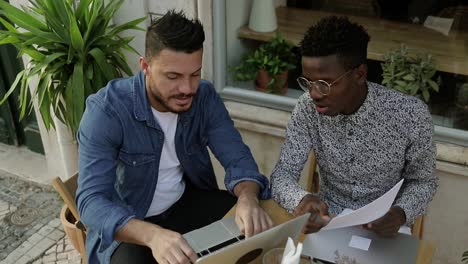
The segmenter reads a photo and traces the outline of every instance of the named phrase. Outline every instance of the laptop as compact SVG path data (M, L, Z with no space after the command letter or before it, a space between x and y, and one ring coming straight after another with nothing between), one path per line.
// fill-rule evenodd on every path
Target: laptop
M303 255L309 256L316 260L326 263L335 263L338 256L342 258L349 257L361 264L373 264L377 263L382 264L396 264L394 263L404 264L408 263L415 264L419 245L419 240L409 235L399 233L396 238L381 238L372 231L356 226L352 227L340 228L331 230L321 231L317 233L307 235L304 241L303 251Z
M195 230L185 234L183 236L198 255L197 264L213 264L248 263L260 256L271 248L280 247L284 247L288 237L297 239L310 214L305 214L249 238L245 238L238 229L233 217L222 219L200 229Z

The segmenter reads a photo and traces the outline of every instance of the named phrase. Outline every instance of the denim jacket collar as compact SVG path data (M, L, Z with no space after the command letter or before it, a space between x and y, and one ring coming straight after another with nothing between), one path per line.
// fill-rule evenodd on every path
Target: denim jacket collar
M147 125L156 129L158 126L152 112L150 103L147 97L146 91L145 76L141 70L134 78L132 88L133 100L134 114L136 119L140 121L146 121ZM193 116L195 109L194 110L195 105L193 103L192 106L188 111L179 114L179 119L184 123L190 118Z

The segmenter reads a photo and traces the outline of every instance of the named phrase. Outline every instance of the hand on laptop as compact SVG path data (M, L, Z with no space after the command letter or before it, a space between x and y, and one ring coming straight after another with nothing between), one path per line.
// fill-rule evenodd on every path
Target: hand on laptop
M272 227L273 223L271 219L265 211L260 207L258 199L259 188L256 182L250 181L244 181L237 184L234 189L234 192L238 199L236 207L236 213L235 220L240 230L247 238L254 235L264 231Z
M257 197L254 196L243 195L238 198L236 209L236 213L235 220L240 230L247 238L254 235L264 231L272 227L273 223L271 219L265 211L259 206Z
M330 221L330 217L328 211L328 206L320 200L318 196L311 194L304 196L304 197L294 211L293 214L296 217L303 214L308 213L312 213L308 220L303 229L303 233L307 234L312 233L319 231L323 227Z
M393 206L384 216L368 224L364 225L364 228L372 230L377 234L383 237L394 237L396 236L401 225L405 224L406 220L406 216L404 211L401 207Z
M197 255L187 242L182 235L176 232L159 227L157 233L153 237L149 245L146 245L151 248L154 257L158 263L185 263L189 264L191 263L195 263L197 259Z

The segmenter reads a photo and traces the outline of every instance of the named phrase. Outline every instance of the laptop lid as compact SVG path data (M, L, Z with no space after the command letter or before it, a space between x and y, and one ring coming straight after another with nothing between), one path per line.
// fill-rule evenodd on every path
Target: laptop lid
M403 264L408 263L415 263L418 251L420 241L409 235L403 234L399 234L394 238L384 238L380 237L373 232L359 227L356 226L323 231L316 233L307 235L303 247L303 254L319 260L335 263L338 254L341 257L349 257L355 259L357 263L363 264L370 263L390 264L399 263Z
M204 252L203 251L196 264L217 264L221 263L225 264L244 263L248 263L252 260L262 255L271 248L280 247L284 247L288 237L295 239L297 239L303 227L309 216L309 214L305 214L282 224L276 226L257 235L244 239L241 237L235 237L236 241L230 240L233 243L227 243L226 240L220 244L214 246L210 243L211 249ZM198 245L199 241L193 241L194 238L189 236L188 243L195 249L199 250ZM205 227L197 230L200 232L197 236L203 234L212 230ZM212 236L210 235L204 238L200 236L196 239L205 239Z

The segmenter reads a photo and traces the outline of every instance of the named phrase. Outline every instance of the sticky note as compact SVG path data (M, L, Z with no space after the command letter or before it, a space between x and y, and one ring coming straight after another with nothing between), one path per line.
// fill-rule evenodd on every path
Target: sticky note
M349 247L355 248L363 250L368 251L369 248L372 240L367 238L362 237L353 235L349 243Z

